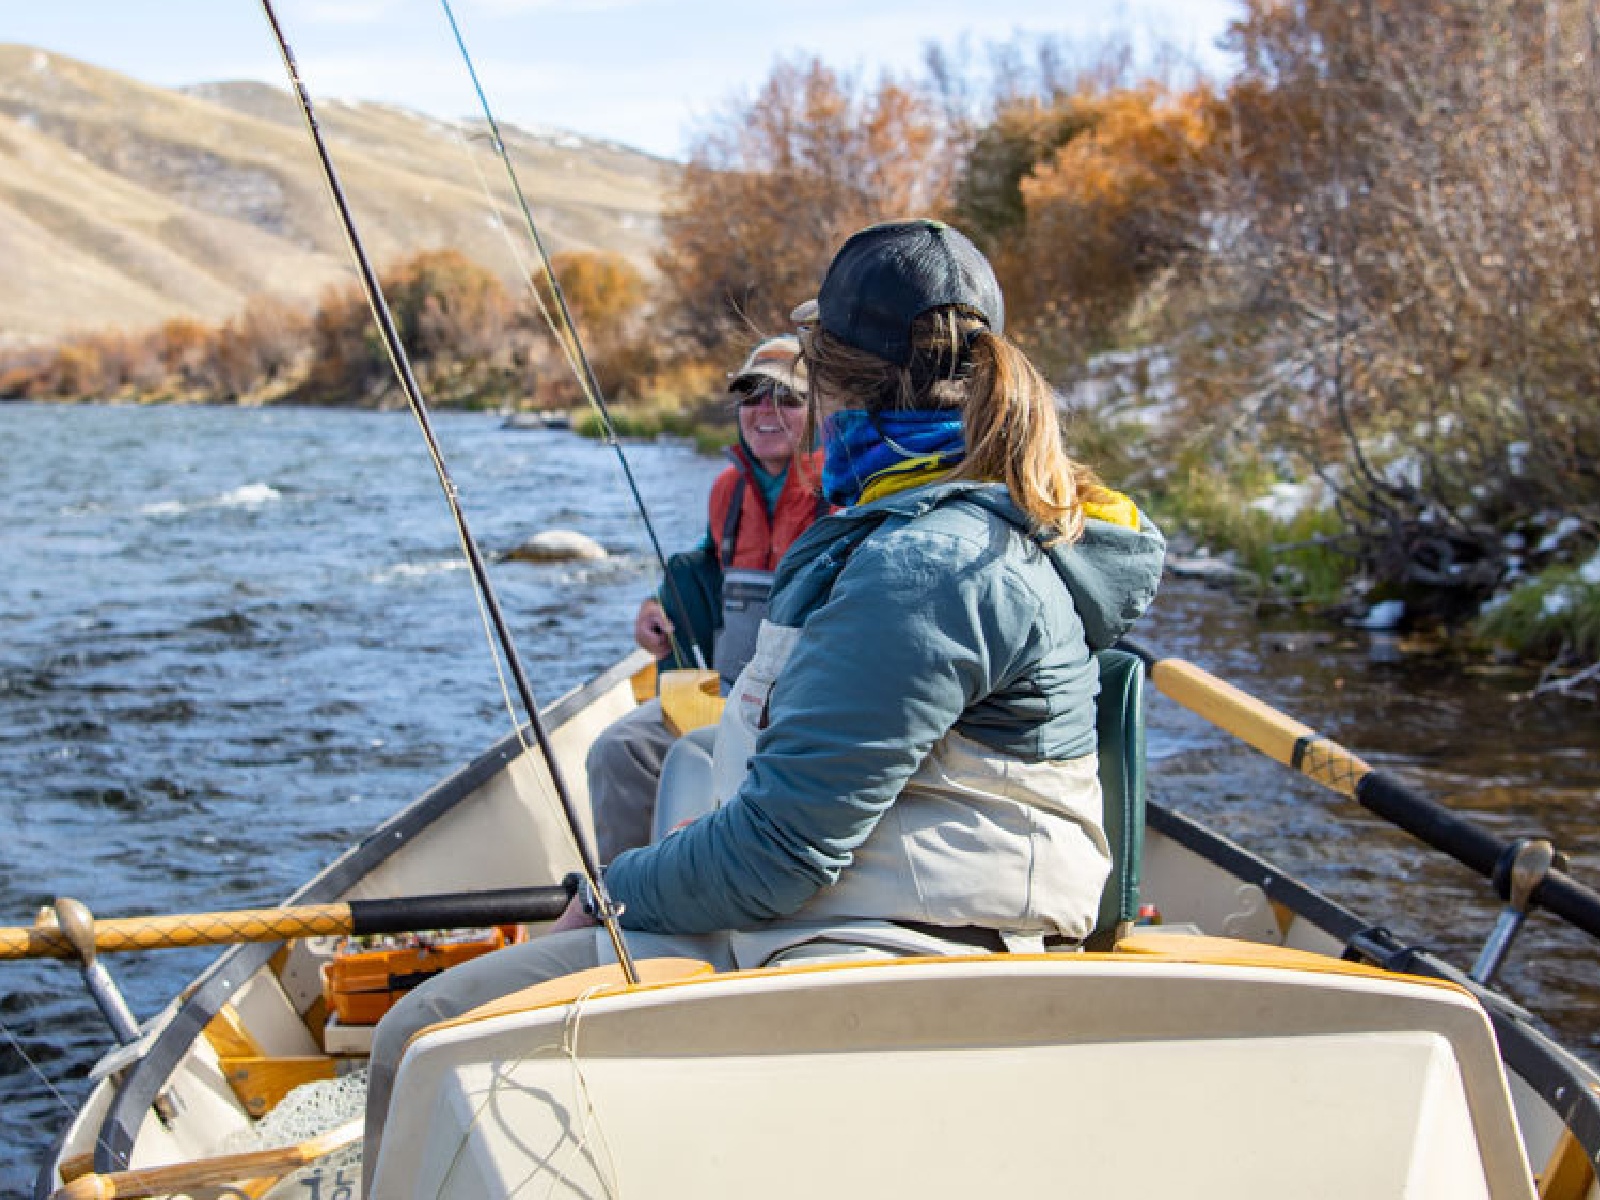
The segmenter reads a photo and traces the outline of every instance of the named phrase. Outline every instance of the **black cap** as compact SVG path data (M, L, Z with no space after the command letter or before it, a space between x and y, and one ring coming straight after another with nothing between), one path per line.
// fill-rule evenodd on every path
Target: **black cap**
M904 367L911 359L911 327L916 318L933 309L955 305L973 312L996 334L1004 331L1004 304L998 283L988 261L972 242L953 227L928 219L912 219L873 225L852 235L835 255L816 298L796 308L791 317L799 323L818 322L825 331L849 345Z

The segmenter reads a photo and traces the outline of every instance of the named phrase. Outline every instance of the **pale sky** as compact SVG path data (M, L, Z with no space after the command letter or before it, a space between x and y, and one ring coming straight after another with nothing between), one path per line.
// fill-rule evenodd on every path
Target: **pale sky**
M496 116L504 122L566 129L674 157L682 156L692 124L733 96L753 94L778 57L814 53L833 66L868 73L913 71L930 40L954 47L964 36L975 47L1020 35L1060 34L1091 42L1123 29L1142 48L1164 39L1211 72L1225 72L1228 62L1215 43L1240 8L1238 0L822 0L780 4L730 0L450 0ZM254 79L284 84L284 71L257 0L0 0L0 41L45 48L163 86L231 79ZM380 99L446 118L476 115L479 108L438 0L274 0L312 98Z

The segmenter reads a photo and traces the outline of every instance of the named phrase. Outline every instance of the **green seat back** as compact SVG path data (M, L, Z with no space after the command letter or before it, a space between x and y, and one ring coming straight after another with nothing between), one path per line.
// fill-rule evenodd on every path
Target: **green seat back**
M1098 653L1101 689L1097 704L1099 774L1103 796L1103 824L1112 855L1111 871L1104 890L1095 928L1086 943L1090 950L1108 950L1136 919L1139 905L1139 885L1145 823L1145 776L1144 663L1134 654L1112 648Z

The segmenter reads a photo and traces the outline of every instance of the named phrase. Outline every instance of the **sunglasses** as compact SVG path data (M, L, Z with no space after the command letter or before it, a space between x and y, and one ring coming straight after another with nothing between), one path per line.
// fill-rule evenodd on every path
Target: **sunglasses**
M788 388L769 380L740 393L737 404L741 408L755 408L770 400L776 407L793 410L802 408L806 401Z

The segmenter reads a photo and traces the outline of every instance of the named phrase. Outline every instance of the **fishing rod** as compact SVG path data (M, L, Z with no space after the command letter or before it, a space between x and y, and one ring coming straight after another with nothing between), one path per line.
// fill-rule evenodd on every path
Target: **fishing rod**
M564 338L569 357L587 399L599 415L609 444L613 447L661 569L665 583L680 614L689 613L670 570L663 551L610 412L553 267L540 232L470 54L449 0L440 1L475 91L491 135L491 141L506 172L561 319L561 328L555 331L558 338ZM695 637L692 623L686 621L688 642L697 667L706 668L707 662ZM669 633L677 659L683 661L674 636Z
M322 172L395 374L421 429L481 598L520 696L577 849L582 869L594 897L594 916L603 923L628 984L637 984L639 976L625 943L618 919L619 911L606 893L595 854L583 835L580 821L513 639L489 579L484 560L471 531L430 421L427 405L370 260L363 245L294 56L270 0L260 0L278 46L321 165Z
M1600 893L1565 873L1561 859L1545 839L1520 838L1506 842L1419 792L1385 770L1374 768L1344 746L1185 660L1159 657L1143 646L1124 638L1118 646L1143 659L1155 687L1171 699L1269 757L1363 807L1491 881L1498 895L1508 902L1471 974L1482 983L1497 969L1530 906L1536 904L1588 934L1600 939Z

